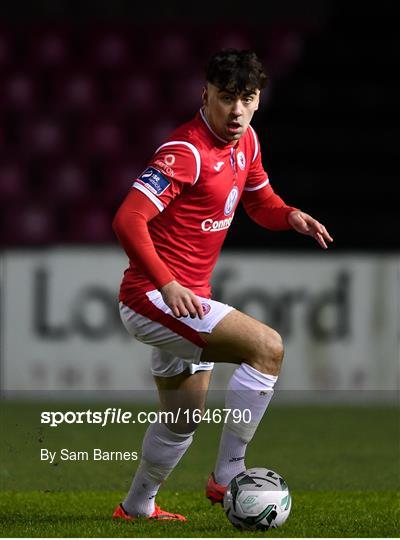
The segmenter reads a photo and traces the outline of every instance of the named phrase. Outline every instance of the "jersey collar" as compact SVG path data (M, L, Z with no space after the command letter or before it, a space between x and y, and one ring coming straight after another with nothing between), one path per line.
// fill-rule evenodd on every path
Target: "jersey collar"
M234 146L236 145L237 141L233 141L233 145L231 141L228 141L224 139L218 135L216 133L211 127L205 115L203 108L201 108L199 112L201 118L211 134L221 143L225 145Z

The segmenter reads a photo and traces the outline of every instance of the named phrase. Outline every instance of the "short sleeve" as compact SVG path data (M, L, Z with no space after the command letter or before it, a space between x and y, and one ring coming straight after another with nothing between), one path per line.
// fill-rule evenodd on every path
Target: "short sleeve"
M196 147L191 143L184 141L172 141L164 144L158 148L149 163L147 167L134 182L132 187L138 189L148 197L157 207L161 211L170 204L171 201L181 193L185 186L192 185L197 182L200 172L200 155Z
M252 138L253 146L253 154L251 163L245 185L244 190L247 191L255 191L261 189L269 184L269 180L267 172L264 169L262 163L260 146L258 138L256 133L254 129L250 126L249 130L250 130Z

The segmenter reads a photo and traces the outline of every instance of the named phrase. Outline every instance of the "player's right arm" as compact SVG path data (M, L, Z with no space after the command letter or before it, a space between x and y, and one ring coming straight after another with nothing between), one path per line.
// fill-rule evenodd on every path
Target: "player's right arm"
M162 294L164 301L170 308L176 317L187 316L203 318L203 313L201 302L193 292L177 282L167 266L158 255L148 229L148 222L155 217L180 193L183 183L172 179L162 172L155 169L156 173L152 179L147 173L151 168L150 166L134 183L132 188L118 210L113 221L113 229L120 243L128 256L142 271ZM176 153L186 165L185 178L190 178L187 169L188 156L186 150L179 147ZM163 158L163 151L156 153L152 163Z

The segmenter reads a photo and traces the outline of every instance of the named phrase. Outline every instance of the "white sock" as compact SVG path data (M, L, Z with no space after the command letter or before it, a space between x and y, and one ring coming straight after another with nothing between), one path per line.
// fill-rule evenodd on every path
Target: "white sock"
M169 475L189 447L193 439L193 432L184 434L174 433L162 423L151 424L147 430L142 445L142 458L133 480L129 491L122 504L127 513L134 516L141 515L149 515L154 511L155 505L155 497L159 489L161 484Z
M243 422L248 419L242 415L240 422L235 422L235 417L230 413L228 420L224 425L221 437L217 459L214 471L214 475L216 482L224 486L228 484L234 476L246 470L245 460L245 453L248 444L253 437L256 430L273 395L273 387L279 377L261 373L247 364L243 363L234 372L228 385L225 403L227 409L244 411L246 409L250 410L251 419L249 423Z

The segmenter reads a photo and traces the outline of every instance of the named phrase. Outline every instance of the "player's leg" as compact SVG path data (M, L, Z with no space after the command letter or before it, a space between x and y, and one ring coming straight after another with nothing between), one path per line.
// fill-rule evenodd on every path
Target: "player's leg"
M250 316L234 309L224 316L213 329L211 333L200 333L207 344L203 350L200 360L210 362L229 362L239 364L244 362L260 372L277 376L279 374L283 356L283 345L281 337L275 330Z
M203 410L211 374L210 370L190 374L188 369L181 373L171 377L154 377L157 385L160 398L161 410L173 414L173 419L170 414L166 423L162 422L151 424L147 430L142 445L142 453L141 460L128 493L122 504L125 511L131 515L152 515L155 509L155 497L162 483L170 474L191 444L196 426L191 420L192 414L184 414L178 415L178 411L198 409Z
M163 302L159 291L153 291L147 295L136 299L130 306L120 303L121 319L129 334L141 341L153 346L152 365L152 372L158 387L162 409L174 412L180 406L186 409L190 406L203 409L213 363L201 362L202 347L205 343L195 328L189 326L193 320L178 321ZM128 496L115 513L115 517L122 517L126 519L130 516L144 515L151 516L151 510L154 506L154 496L162 482L177 463L191 443L195 426L185 423L182 416L181 421L150 425L143 442L142 461L134 478ZM224 313L213 309L212 322L214 320L214 310L220 321ZM207 331L210 322L204 321L203 328ZM226 311L232 308L218 306ZM140 481L145 476L147 481ZM160 462L161 454L164 461Z
M273 395L273 389L278 377L283 357L283 348L282 341L278 333L266 325L238 311L232 311L219 322L210 334L202 334L207 344L202 353L202 361L223 362L229 361L240 365L233 374L229 383L226 395L225 408L243 411L247 409L251 417L250 423L243 415L238 423L231 413L223 427L218 454L213 476L210 477L207 489L207 496L214 502L221 502L224 488L233 477L246 469L244 459L247 446L253 437L258 426Z
M233 476L244 469L244 452L256 429L272 396L283 355L282 341L278 333L264 324L225 305L211 300L202 299L206 314L202 320L188 318L177 321L157 290L152 292L142 305L128 307L121 304L121 317L128 331L138 339L164 349L166 353L178 356L184 361L198 362L231 362L239 364L229 383L226 400L226 408L243 410L250 409L251 421L232 422L232 415L224 426L216 469L218 483L222 486L226 485ZM162 319L157 316L152 319L153 314L157 315L161 311L165 314ZM160 372L164 376L169 376L162 368Z
M176 377L169 378L155 376L154 378L157 385L160 401L162 411L166 411L173 414L167 418L166 425L174 432L181 433L194 432L198 424L194 422L192 412L196 410L204 411L209 384L211 376L211 370L198 371L192 375L188 369Z

